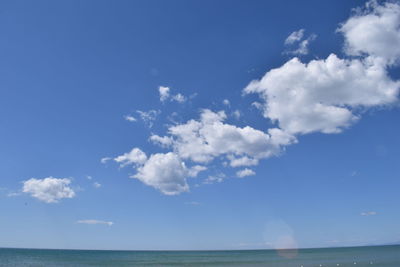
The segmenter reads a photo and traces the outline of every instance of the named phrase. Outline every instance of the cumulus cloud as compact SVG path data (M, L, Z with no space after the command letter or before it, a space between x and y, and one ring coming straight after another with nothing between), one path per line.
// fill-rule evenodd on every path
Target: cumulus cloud
M231 105L230 104L230 101L228 99L224 99L222 103L227 106Z
M166 101L169 97L170 95L169 90L170 92L170 88L169 87L159 86L160 101L162 102Z
M374 58L358 59L341 59L332 53L326 60L312 60L307 64L303 63L297 58L292 59L279 68L268 71L260 80L253 81L244 89L244 93L258 93L264 100L264 116L279 124L281 129L291 134L304 134L313 132L338 133L359 119L358 109L391 104L397 101L397 97L399 90L400 81L393 81L388 75L380 60Z
M114 157L114 161L120 163L121 167L123 167L130 164L143 164L146 162L147 158L146 154L141 150L138 148L133 148L130 152L126 153L115 158Z
M162 137L154 134L150 136L149 140L155 144L160 145L162 147L170 147L173 143L173 139L170 137L166 136Z
M237 177L242 178L248 176L252 176L256 174L253 170L246 168L241 170L240 170L236 172Z
M129 152L119 156L114 159L116 162L121 163L121 167L128 165L132 165L136 170L138 172L131 177L139 180L145 184L154 188L167 195L175 195L189 191L189 186L187 182L187 178L197 176L199 172L206 170L205 166L196 165L188 168L186 165L177 154L172 152L164 153L159 153L153 154L148 157L146 155L143 151L138 148L134 148Z
M99 220L89 219L87 220L78 220L77 223L82 224L87 224L92 225L101 224L105 225L112 226L114 223L110 221L105 221Z
M339 27L338 31L344 34L345 40L345 51L348 55L357 56L368 55L381 58L389 64L399 63L400 54L400 2L386 2L381 5L376 1L369 1L364 8L355 10L355 14Z
M285 146L297 141L294 137L276 128L270 129L265 133L248 126L242 128L225 123L226 115L223 111L216 112L206 109L201 111L199 120L190 120L186 123L170 126L168 130L169 136L150 135L150 141L172 150L171 152L153 154L148 157L140 148L134 148L129 152L114 158L121 166L132 165L136 168L137 172L133 177L147 185L151 186L168 195L174 195L189 191L189 186L186 178L196 177L198 173L207 169L205 165L195 165L189 168L184 161L189 160L195 163L208 163L217 157L223 157L229 160L232 167L256 165L260 159L279 155ZM208 184L223 181L226 176L222 175L209 176L204 183ZM248 176L250 171L245 171Z
M73 189L69 186L71 182L71 180L67 178L62 178L46 177L48 178L40 179L32 178L28 180L23 182L23 187L22 192L30 194L32 197L36 198L41 201L48 203L56 203L60 200L64 198L71 198L75 197L75 193Z
M221 155L229 156L231 161L245 156L252 159L260 159L280 154L283 147L297 141L294 137L277 129L270 129L267 134L248 126L242 128L222 122L226 119L226 115L223 111L215 112L206 109L201 112L199 120L190 120L183 124L173 126L169 128L169 132L173 138L173 147L177 154L184 159L189 159L195 162L206 163Z
M180 193L189 191L189 186L186 179L192 174L183 161L174 153L170 152L165 154L159 153L151 155L149 159L141 166L137 169L138 173L131 177L138 179L145 184L153 187L159 190L163 193L167 195L175 195Z
M185 96L179 93L175 95L171 95L170 92L170 88L168 87L163 86L159 86L159 90L160 100L162 102L164 102L168 100L173 101L177 101L175 102L181 103L185 102L187 99Z

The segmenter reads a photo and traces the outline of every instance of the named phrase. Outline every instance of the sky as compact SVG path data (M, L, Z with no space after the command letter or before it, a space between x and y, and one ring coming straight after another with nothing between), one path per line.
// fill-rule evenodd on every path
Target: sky
M400 159L399 91L400 87L400 2L351 0L211 1L162 0L130 1L40 1L1 1L0 6L0 247L148 250L265 249L347 246L396 243L400 241L399 185Z

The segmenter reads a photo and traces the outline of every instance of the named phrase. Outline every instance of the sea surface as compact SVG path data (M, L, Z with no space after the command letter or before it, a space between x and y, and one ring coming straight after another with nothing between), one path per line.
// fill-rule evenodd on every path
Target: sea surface
M61 250L39 249L22 249L0 248L0 266L114 266L271 266L276 267L297 266L299 267L318 266L368 266L391 267L400 267L400 246L373 246L369 247L335 248L289 250L277 251L273 250L213 251L110 251L88 250Z

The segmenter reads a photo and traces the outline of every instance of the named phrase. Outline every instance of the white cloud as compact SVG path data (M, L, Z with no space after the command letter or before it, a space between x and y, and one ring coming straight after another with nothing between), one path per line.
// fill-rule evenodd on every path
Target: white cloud
M247 166L251 166L258 165L259 160L258 159L250 158L246 156L244 156L237 158L232 155L228 155L228 157L227 157L230 161L230 166L233 167Z
M238 120L238 118L239 120L241 116L241 112L239 110L235 110L232 114L234 117L234 118Z
M332 53L326 60L313 60L306 64L302 63L297 57L292 59L279 68L268 71L261 80L252 81L244 90L245 93L258 93L264 100L264 116L279 124L281 129L291 134L304 134L313 132L336 133L349 126L358 119L357 109L391 104L397 101L400 82L391 80L380 60L372 58L347 60L339 58Z
M221 155L233 155L236 157L242 157L246 156L253 159L259 159L277 155L281 152L283 146L288 145L297 141L294 137L287 134L278 129L270 129L268 134L248 126L242 128L222 122L227 118L223 111L215 112L208 110L202 110L200 120L191 120L186 123L170 127L168 132L174 137L173 146L175 151L184 159L189 159L195 162L206 163Z
M400 2L386 2L381 5L379 5L377 1L369 1L364 9L357 9L354 15L339 27L338 31L344 34L345 40L345 50L348 55L359 56L366 54L376 57L380 57L389 64L393 64L400 59Z
M92 176L88 175L85 177L89 180L92 180Z
M113 160L112 159L111 157L105 157L103 158L99 161L103 164L106 164L109 160Z
M260 103L256 101L251 104L251 105L255 107L256 109L263 110L263 105Z
M114 159L122 165L132 164L138 171L133 177L169 196L189 191L188 178L197 176L200 171L204 171L208 167L197 165L188 169L184 161L207 164L220 156L222 166L240 167L257 165L261 159L280 155L286 146L297 142L297 135L316 132L327 133L339 133L361 118L362 112L369 108L389 106L397 102L400 88L400 81L393 80L388 75L388 66L397 62L400 57L400 4L389 2L379 5L377 1L370 1L363 10L359 10L339 27L339 32L343 33L345 40L346 58L340 59L333 53L325 59L312 60L305 64L297 58L293 58L278 68L270 70L259 80L252 81L244 90L245 94L258 93L263 103L253 101L252 106L263 111L263 115L277 125L264 132L248 126L242 127L226 123L226 114L222 111L216 112L206 109L201 111L199 119L192 119L184 123L179 123L174 120L175 125L169 127L166 137L152 134L148 140L165 148L170 148L172 152L152 154L148 157L138 148ZM308 54L308 44L317 37L313 34L305 37L303 28L289 35L284 44L292 49L288 53L301 55ZM170 88L159 86L160 102L171 101L183 102L187 99L181 94L172 95ZM137 111L141 118L150 128L160 111L151 110L147 112ZM202 183L212 183L221 182L227 177L221 174L208 176ZM256 174L250 169L246 168L237 172L238 177ZM226 106L230 105L229 100L224 99L222 103ZM233 116L240 117L240 111L236 110Z
M100 183L96 182L94 182L93 185L95 188L100 188L102 185Z
M170 88L169 87L159 86L160 101L162 102L166 101L169 97L170 95L169 90L170 92Z
M149 159L145 162L143 166L138 167L137 173L131 177L138 179L145 184L153 187L159 190L163 193L167 195L175 195L180 193L189 191L189 186L186 179L190 174L188 169L178 156L174 153L170 152L165 154L159 153L151 155Z
M150 141L161 146L162 147L169 147L173 144L173 140L172 138L167 136L161 137L157 135L151 135L149 139L150 139Z
M78 220L77 223L82 224L90 224L88 225L102 224L110 226L112 226L114 223L110 221L105 221L99 220L89 219L87 220Z
M131 164L137 165L138 164L143 164L146 162L147 158L146 154L141 150L138 148L133 148L130 152L126 153L115 158L113 160L121 164L121 167Z
M317 36L315 34L311 34L305 39L303 39L304 35L304 29L301 29L301 30L293 32L285 41L286 50L284 53L288 54L297 55L304 55L308 54L308 47L311 42L316 39ZM296 47L292 46L296 45Z
M171 99L176 101L180 103L182 103L186 101L186 97L179 93L175 95L171 98Z
M359 215L364 216L373 216L377 214L377 212L373 211L366 211L368 212L363 212Z
M190 177L196 177L198 173L207 169L205 166L196 165L188 168L176 153L170 152L164 154L162 153L152 154L148 159L145 153L138 148L133 148L131 151L115 158L114 161L121 163L121 168L132 163L138 172L131 177L139 180L145 184L153 187L167 195L175 195L189 191L189 186L186 179Z
M303 39L305 29L300 29L300 30L292 32L287 38L284 43L286 44L284 45L290 45L296 42L298 42Z
M126 115L125 114L124 119L130 122L134 122L138 120L134 117L130 115Z
M207 177L208 178L203 181L204 184L209 184L220 183L224 181L226 177L226 175L222 173L221 173L217 175L211 175Z
M157 116L161 113L159 110L155 110L143 111L138 110L135 112L137 112L144 123L150 128L153 126L153 122L156 120Z
M60 199L67 198L72 198L76 195L74 191L69 185L71 182L71 180L67 178L59 178L47 177L49 178L39 179L32 178L28 180L23 182L23 187L22 191L29 194L33 197L41 201L48 203L57 203Z
M170 93L170 89L169 87L159 86L160 101L163 102L164 102L169 99L171 101L175 101L179 103L182 103L186 101L187 99L186 97L179 93L175 95L171 95Z
M246 168L241 170L240 170L236 172L237 177L243 178L244 177L248 176L252 176L256 174L253 170Z

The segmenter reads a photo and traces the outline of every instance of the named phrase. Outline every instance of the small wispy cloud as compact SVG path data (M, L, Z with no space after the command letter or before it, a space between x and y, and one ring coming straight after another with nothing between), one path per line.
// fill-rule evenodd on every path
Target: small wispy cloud
M136 118L131 115L126 115L125 114L124 119L130 122L135 122L138 120Z
M306 38L304 38L304 34L305 30L304 29L300 29L300 30L292 32L287 38L284 43L286 47L290 47L292 49L287 49L284 53L288 54L297 55L304 55L308 54L308 47L310 43L316 39L317 35L315 34L311 34ZM297 45L297 48L292 46Z
M14 197L22 195L21 194L21 192L9 192L7 195L7 197Z
M305 29L300 29L300 30L292 32L286 39L284 43L286 45L290 45L296 43L294 42L298 42L303 38Z
M203 183L205 184L209 184L220 183L226 178L226 175L222 173L217 175L213 175L207 176L209 177L205 179Z
M100 224L105 225L112 226L114 223L110 221L105 221L99 220L89 219L87 220L79 220L75 223L82 224L86 224L93 225Z
M161 112L160 110L153 110L145 111L137 110L136 112L138 113L142 121L150 128L153 126L153 122L155 121L157 117Z
M95 188L100 188L102 185L100 183L96 182L94 182L93 185Z
M248 168L245 168L245 169L237 171L236 173L237 177L242 178L248 176L252 176L256 174L254 171Z
M185 202L184 204L188 205L197 206L202 204L200 202L192 201L188 201L190 202Z
M373 211L366 211L368 212L363 212L359 215L364 216L372 216L377 215L377 212Z
M173 101L177 101L175 102L181 103L185 102L187 99L185 96L179 93L175 95L171 95L170 92L170 88L168 87L163 86L159 86L159 90L160 100L162 102L164 102L168 100Z
M111 157L104 157L99 161L103 164L106 164L109 160L113 160L112 159Z

